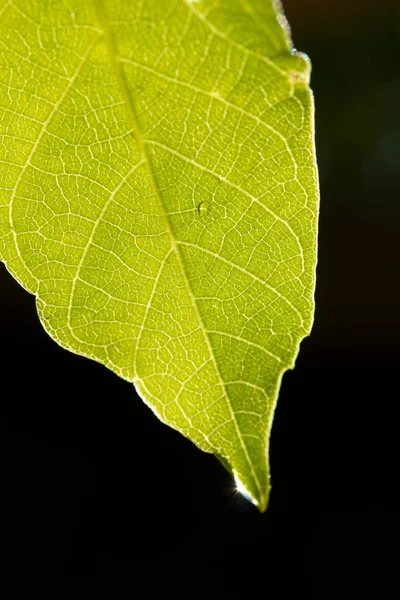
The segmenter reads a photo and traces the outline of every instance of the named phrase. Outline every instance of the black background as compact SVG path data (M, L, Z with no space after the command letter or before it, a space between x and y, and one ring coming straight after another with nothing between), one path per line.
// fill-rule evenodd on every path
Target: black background
M1 362L2 366L0 484L3 522L11 527L7 551L20 564L73 576L122 575L136 576L147 565L158 575L161 569L190 571L200 578L204 564L232 579L237 569L270 575L281 565L287 565L291 557L318 597L326 597L316 580L326 571L325 584L334 580L333 572L354 570L354 554L370 562L369 542L373 534L395 537L394 528L399 520L399 396L398 392L400 177L400 132L399 3L395 1L286 0L285 6L296 47L309 54L313 63L312 84L316 100L317 147L321 189L321 208L315 325L311 337L303 342L295 370L284 376L271 439L272 493L268 513L261 515L236 493L230 477L212 456L202 453L179 434L160 423L134 393L133 387L100 365L61 349L45 334L37 318L33 299L0 267Z

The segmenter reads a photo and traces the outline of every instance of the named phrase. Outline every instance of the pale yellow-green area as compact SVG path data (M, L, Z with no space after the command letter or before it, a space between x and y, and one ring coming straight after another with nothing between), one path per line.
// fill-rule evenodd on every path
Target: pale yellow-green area
M182 432L201 448L219 456L262 511L266 508L269 492L268 439L282 372L293 366L300 340L308 334L312 325L318 194L313 139L313 104L308 86L309 64L305 58L293 53L270 0L39 0L0 0L0 255L10 271L25 288L36 295L39 315L48 333L65 348L97 360L134 384L142 397L163 421Z

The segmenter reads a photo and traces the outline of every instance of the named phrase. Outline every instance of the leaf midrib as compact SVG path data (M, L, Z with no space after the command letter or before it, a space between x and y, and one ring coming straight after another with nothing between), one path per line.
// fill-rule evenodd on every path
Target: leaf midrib
M143 159L146 163L154 192L159 201L173 250L179 262L183 274L187 284L187 288L206 344L226 399L232 421L235 427L238 440L242 448L252 476L259 494L260 504L264 505L265 497L255 470L239 428L225 384L216 359L213 348L193 291L184 263L179 246L176 239L154 171L150 157L140 128L134 103L130 93L121 61L119 60L117 47L107 17L103 0L94 0L97 17L106 38L110 61L118 82L120 90L130 116L133 134Z

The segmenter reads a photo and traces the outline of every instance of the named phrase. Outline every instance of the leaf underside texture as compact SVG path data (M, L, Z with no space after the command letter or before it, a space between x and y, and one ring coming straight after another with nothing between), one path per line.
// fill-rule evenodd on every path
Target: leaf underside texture
M291 50L288 30L271 0L40 0L0 0L0 256L13 276L36 297L39 316L48 333L64 347L102 363L130 382L161 420L183 433L203 450L217 454L261 511L266 509L269 493L268 440L282 373L293 366L301 339L310 332L313 316L318 195L313 136L313 101L308 87L309 65L305 57Z

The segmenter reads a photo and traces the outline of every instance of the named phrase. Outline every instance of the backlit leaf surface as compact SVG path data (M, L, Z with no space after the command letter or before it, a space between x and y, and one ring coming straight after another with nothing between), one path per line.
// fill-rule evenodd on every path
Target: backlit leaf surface
M161 419L184 434L202 449L217 454L262 511L266 508L269 492L268 439L282 372L293 366L300 340L309 333L312 324L318 192L313 141L313 105L308 85L309 63L294 52L271 0L40 0L0 0L0 254L10 272L36 297L39 316L49 334L64 347L102 363L130 382Z

